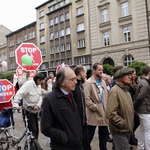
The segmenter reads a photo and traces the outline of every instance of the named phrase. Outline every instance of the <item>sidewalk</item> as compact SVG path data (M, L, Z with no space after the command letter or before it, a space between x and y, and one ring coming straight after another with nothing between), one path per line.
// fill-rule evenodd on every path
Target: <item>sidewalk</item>
M23 130L24 128L24 126L22 118L22 114L20 113L16 113L18 112L14 113L15 127L15 132L18 137ZM41 146L43 149L44 150L50 150L50 147L47 146L46 141L47 138L40 132L39 133L39 142ZM99 150L98 143L98 132L97 129L93 140L91 146L92 146L92 150ZM112 150L112 145L113 144L109 143L107 145L108 150ZM22 147L23 149L23 146L24 140L20 142L22 143L20 144ZM137 150L135 146L133 150Z

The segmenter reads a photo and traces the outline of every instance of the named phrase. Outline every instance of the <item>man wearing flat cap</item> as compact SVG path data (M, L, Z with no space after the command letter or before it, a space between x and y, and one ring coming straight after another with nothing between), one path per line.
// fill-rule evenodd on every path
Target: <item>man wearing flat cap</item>
M112 88L108 95L108 99L106 109L106 115L109 120L109 125L110 131L113 137L113 141L115 146L115 150L122 150L120 149L126 150L130 150L129 142L129 138L130 134L131 133L133 128L134 110L131 96L129 92L128 91L128 85L130 84L131 80L131 76L132 70L128 68L121 68L114 74L114 78L117 79L116 83Z

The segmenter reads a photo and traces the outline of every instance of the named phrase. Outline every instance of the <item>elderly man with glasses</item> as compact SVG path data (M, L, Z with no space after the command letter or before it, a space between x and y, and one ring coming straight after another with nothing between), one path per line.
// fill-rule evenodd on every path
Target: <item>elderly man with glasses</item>
M46 98L44 100L42 113L41 120L41 132L46 136L51 138L51 149L54 150L82 150L82 144L81 146L82 138L82 131L81 122L76 103L75 104L74 98L72 94L72 91L74 91L77 80L76 76L74 72L71 68L67 67L62 67L57 73L53 91L47 94Z

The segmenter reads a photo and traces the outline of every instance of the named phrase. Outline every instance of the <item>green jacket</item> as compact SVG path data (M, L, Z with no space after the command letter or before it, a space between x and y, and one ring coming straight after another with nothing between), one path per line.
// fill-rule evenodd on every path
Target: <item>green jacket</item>
M132 99L130 94L128 91L128 87L123 85L122 83L118 82L116 82L115 86L112 88L108 95L108 99L106 109L106 115L109 121L109 126L111 134L130 134L131 130L132 132L133 127L134 111Z

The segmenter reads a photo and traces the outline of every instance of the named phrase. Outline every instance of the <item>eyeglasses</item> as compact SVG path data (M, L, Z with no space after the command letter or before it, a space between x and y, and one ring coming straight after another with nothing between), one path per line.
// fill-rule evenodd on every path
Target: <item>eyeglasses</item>
M77 78L75 77L70 78L72 79L68 79L66 80L71 80L73 82L77 80Z

